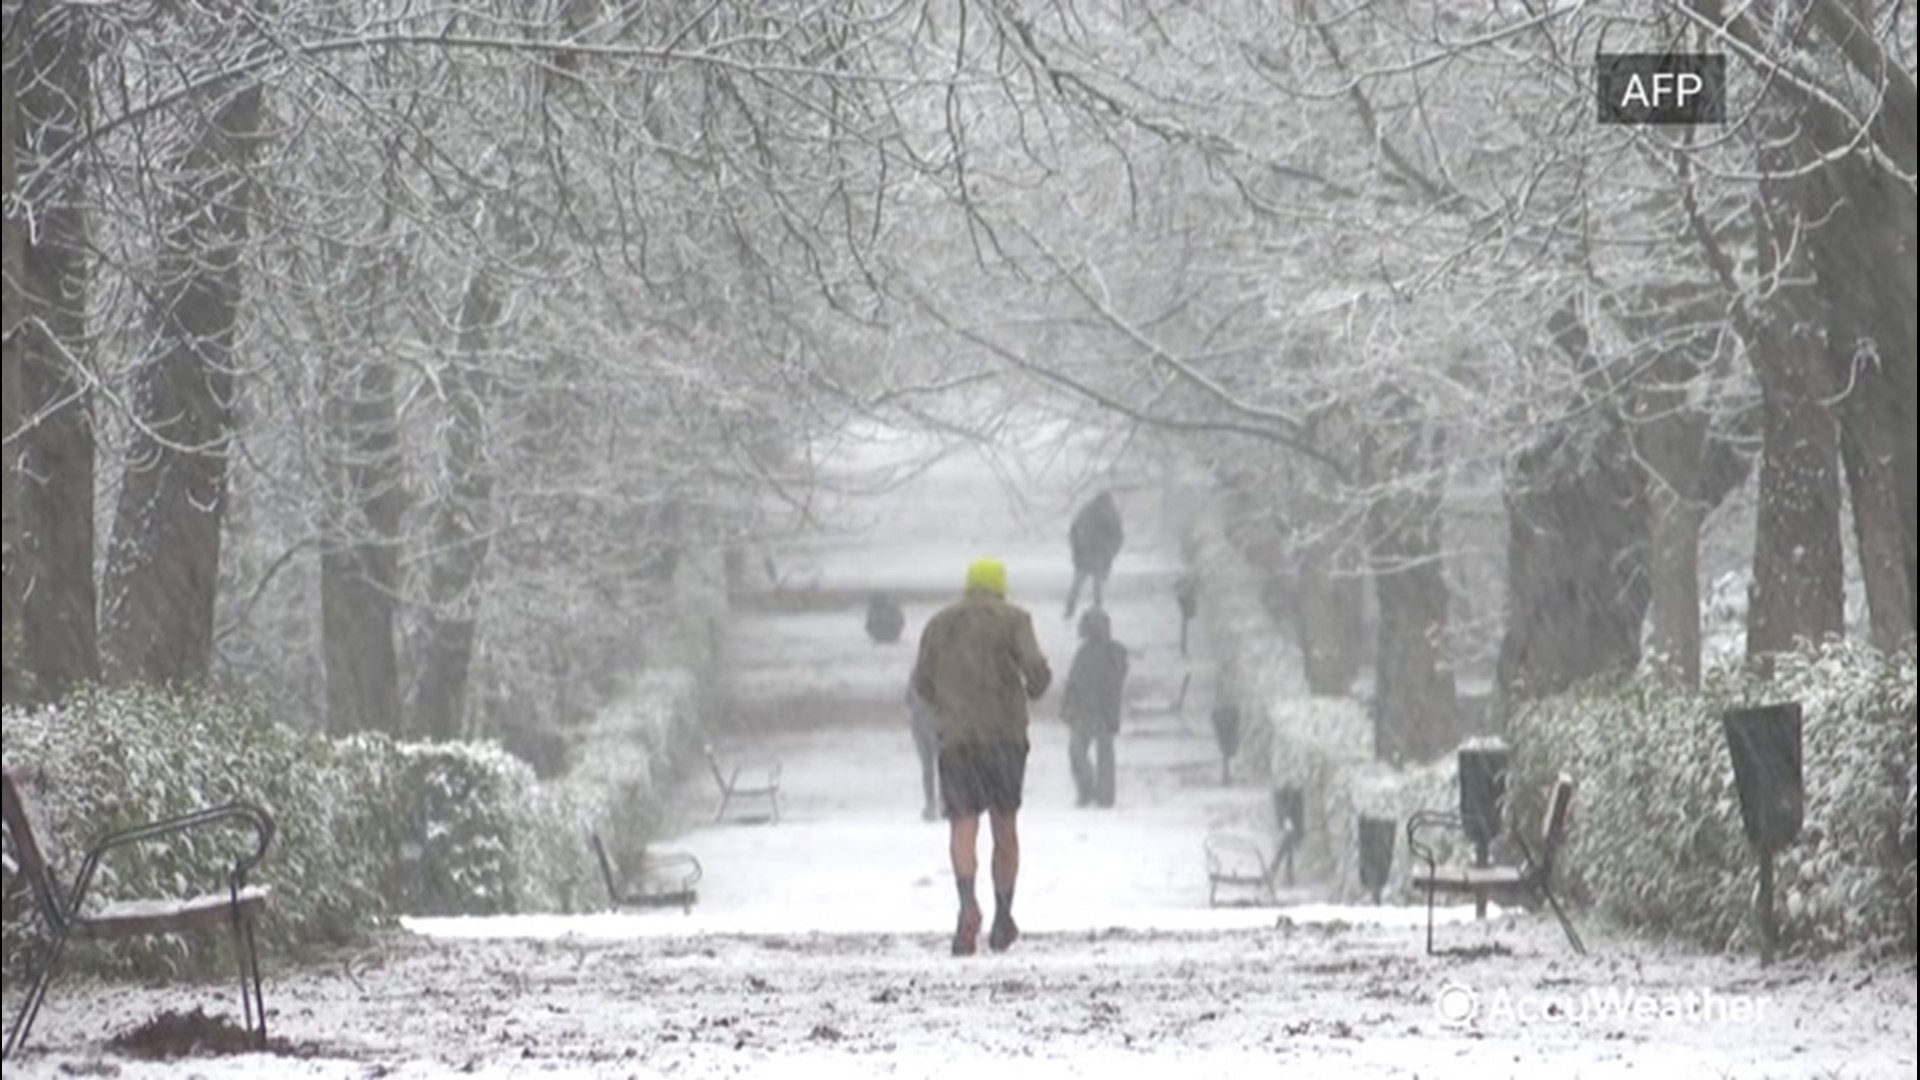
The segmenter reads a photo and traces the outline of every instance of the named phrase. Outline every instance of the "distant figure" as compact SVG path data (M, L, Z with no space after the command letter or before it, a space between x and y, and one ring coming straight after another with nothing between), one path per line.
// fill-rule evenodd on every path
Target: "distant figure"
M889 595L883 592L875 592L870 595L865 622L866 633L877 644L889 644L898 642L905 627L904 613L900 605Z
M1129 670L1127 649L1111 637L1110 619L1104 611L1096 607L1084 613L1079 624L1080 645L1072 663L1062 694L1062 713L1070 727L1069 760L1077 791L1077 806L1113 807L1115 799L1114 740L1120 726L1124 684ZM1095 751L1090 762L1089 749Z
M1238 705L1229 701L1224 701L1215 705L1210 718L1222 756L1222 786L1231 784L1230 764L1238 749L1240 738L1241 711Z
M1092 607L1103 607L1103 590L1114 560L1123 544L1124 532L1118 506L1110 491L1104 491L1082 507L1071 523L1069 537L1074 569L1074 578L1066 604L1066 617L1071 619L1075 613L1081 587L1084 581L1091 579L1093 592Z
M936 718L932 707L916 693L910 679L905 698L909 713L912 734L920 764L924 801L922 816L924 820L934 821L939 815L937 795L938 790L937 779L938 737Z
M992 872L997 911L987 943L995 952L1006 950L1019 935L1010 911L1019 867L1018 811L1021 807L1028 750L1029 700L1037 700L1051 684L1051 670L1037 643L1030 614L1006 600L1006 570L998 559L976 559L968 568L964 596L935 615L923 627L912 687L934 710L939 741L939 789L950 825L949 850L959 902L959 915L952 944L954 956L973 954L983 918L974 892L980 814L989 814L993 839Z
M1181 614L1180 637L1180 651L1183 658L1188 656L1188 639L1189 625L1197 615L1198 589L1197 575L1192 572L1188 572L1180 577L1175 584L1176 600Z

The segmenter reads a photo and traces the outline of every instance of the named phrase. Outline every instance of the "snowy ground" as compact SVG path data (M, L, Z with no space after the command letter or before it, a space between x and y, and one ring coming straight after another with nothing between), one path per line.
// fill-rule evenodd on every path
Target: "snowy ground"
M696 853L706 870L695 912L408 921L408 933L318 964L269 971L268 1001L289 1053L146 1063L107 1052L103 1040L165 1010L236 1008L231 988L58 985L13 1076L232 1077L858 1077L1409 1076L1432 1077L1912 1077L1916 1064L1915 979L1912 965L1784 964L1762 971L1751 958L1709 957L1585 926L1591 957L1574 957L1551 921L1522 915L1475 924L1466 908L1449 909L1439 936L1469 956L1425 956L1417 907L1328 908L1300 888L1283 908L1208 909L1200 843L1210 829L1244 827L1266 811L1261 787L1224 786L1203 717L1211 699L1208 663L1178 656L1173 549L1146 521L1154 502L1128 492L1130 539L1108 597L1117 636L1135 648L1133 707L1120 743L1120 806L1110 811L1074 810L1054 696L1036 714L1017 911L1025 935L1007 955L946 956L953 906L942 826L920 821L918 779L899 699L919 627L979 553L1007 559L1014 600L1028 603L1058 673L1069 663L1064 531L1076 499L1047 477L1031 504L1007 510L978 463L954 462L883 498L884 525L780 553L784 594L740 615L731 638L737 688L718 730L729 755L782 762L788 803L780 823L711 823L717 795L710 777L691 775L677 797L674 848ZM860 596L877 583L907 596L908 643L874 647L860 633ZM1170 708L1184 674L1194 675L1183 712Z

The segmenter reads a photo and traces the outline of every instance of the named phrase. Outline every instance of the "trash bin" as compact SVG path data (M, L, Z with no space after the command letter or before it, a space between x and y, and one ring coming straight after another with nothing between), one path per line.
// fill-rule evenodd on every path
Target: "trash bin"
M1796 839L1803 824L1804 804L1802 737L1803 713L1798 701L1730 710L1723 715L1723 727L1730 752L1745 833L1756 850L1770 854L1785 848Z
M1774 911L1773 855L1796 840L1804 820L1803 744L1803 715L1799 702L1784 703L1728 710L1721 718L1731 757L1744 830L1756 854L1759 872L1756 905L1760 929L1762 965L1771 964L1778 943Z
M1461 747L1457 756L1462 830L1475 848L1483 866L1486 861L1486 849L1501 831L1510 749L1504 744L1496 741Z

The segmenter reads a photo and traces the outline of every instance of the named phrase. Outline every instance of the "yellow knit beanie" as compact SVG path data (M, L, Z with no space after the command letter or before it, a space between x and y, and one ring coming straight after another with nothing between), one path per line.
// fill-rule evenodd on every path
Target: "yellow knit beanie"
M1006 595L1006 568L1001 560L989 558L980 558L974 560L968 567L966 579L966 591L984 591L1004 599Z

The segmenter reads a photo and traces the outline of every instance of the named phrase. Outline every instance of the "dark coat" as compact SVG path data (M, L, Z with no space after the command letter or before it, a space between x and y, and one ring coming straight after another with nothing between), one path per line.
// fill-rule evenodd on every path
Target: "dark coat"
M1097 734L1115 734L1120 726L1124 686L1129 667L1127 648L1110 637L1110 623L1105 613L1096 609L1086 613L1081 622L1080 629L1083 640L1073 660L1062 694L1062 713L1071 726Z
M1079 510L1070 526L1069 538L1075 571L1097 574L1104 578L1111 570L1112 565L1124 542L1124 531L1118 506L1111 492L1103 492Z

